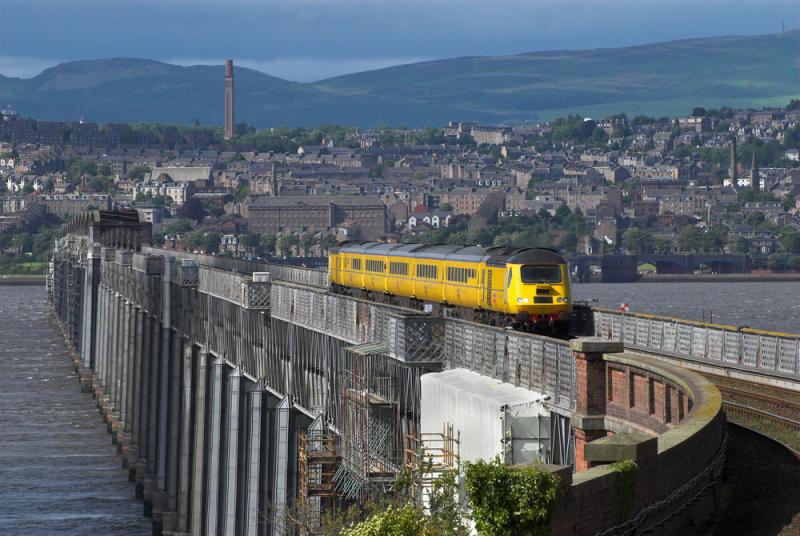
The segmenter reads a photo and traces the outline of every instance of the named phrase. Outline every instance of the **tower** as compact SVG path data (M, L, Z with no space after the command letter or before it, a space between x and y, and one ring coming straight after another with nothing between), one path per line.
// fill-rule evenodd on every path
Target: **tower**
M227 59L225 66L225 111L224 134L224 140L231 140L234 135L234 97L233 74L233 60Z
M737 156L736 149L736 138L732 136L731 141L730 163L729 168L729 177L731 178L734 188L737 184L738 174L736 160Z
M755 147L754 146L753 151L751 169L751 185L754 191L758 192L760 189L760 179Z

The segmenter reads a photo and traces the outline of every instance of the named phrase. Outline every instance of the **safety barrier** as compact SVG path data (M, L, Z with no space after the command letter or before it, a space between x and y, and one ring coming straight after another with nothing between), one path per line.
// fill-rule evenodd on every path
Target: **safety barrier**
M739 368L780 377L800 378L800 335L787 334L730 326L703 323L645 314L628 313L604 309L593 309L594 335L612 340L622 340L627 348L690 359L719 366Z

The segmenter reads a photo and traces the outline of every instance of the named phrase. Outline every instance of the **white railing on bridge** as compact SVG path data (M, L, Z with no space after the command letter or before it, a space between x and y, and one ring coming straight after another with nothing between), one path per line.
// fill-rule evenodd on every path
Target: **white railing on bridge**
M740 368L782 377L800 378L800 335L786 334L697 322L659 316L621 312L603 309L593 309L594 332L596 336L623 341L626 347L672 356L686 358L718 366Z
M277 281L283 281L322 288L327 288L329 285L328 274L327 270L292 266L288 265L274 264L268 264L265 269L269 272L272 280Z

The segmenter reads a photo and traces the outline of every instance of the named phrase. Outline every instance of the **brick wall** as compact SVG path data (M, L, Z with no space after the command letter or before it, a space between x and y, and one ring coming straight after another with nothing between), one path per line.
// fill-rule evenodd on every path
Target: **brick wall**
M721 408L721 397L716 387L694 372L644 357L618 353L608 354L575 351L577 407L575 418L576 473L562 477L559 509L552 527L555 535L589 535L625 524L648 506L661 502L692 479L697 479L694 486L646 516L636 529L640 530L661 523L658 533L679 534L696 532L697 526L710 518L718 502L718 488L712 467L716 468L725 437L725 418ZM592 466L583 456L583 448L594 440L630 430L657 437L657 453L636 460L639 467L633 505L629 511L621 511L617 493L618 475L607 465ZM598 415L598 408L604 408L604 414Z

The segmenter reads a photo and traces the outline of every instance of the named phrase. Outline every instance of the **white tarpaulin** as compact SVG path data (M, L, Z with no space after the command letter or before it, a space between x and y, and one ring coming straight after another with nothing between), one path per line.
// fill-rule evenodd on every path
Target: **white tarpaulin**
M545 461L550 445L550 412L544 407L541 394L490 378L465 369L453 369L441 372L425 374L421 378L421 433L441 433L445 425L452 425L454 431L460 433L460 458L462 462L493 458L498 455L508 463L528 463L536 461Z

